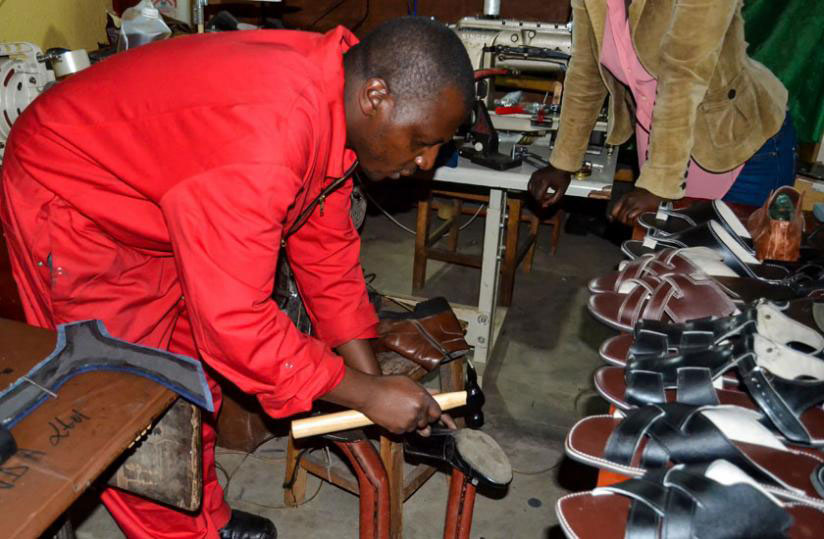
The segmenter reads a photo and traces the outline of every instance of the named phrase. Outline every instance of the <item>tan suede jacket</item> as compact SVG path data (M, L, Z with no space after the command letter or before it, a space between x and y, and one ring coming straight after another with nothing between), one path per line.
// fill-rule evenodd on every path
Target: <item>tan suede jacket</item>
M629 10L630 26L633 42L641 63L658 82L647 160L635 185L664 198L677 199L684 195L686 170L691 156L705 169L715 172L730 170L743 163L780 129L786 114L787 91L776 77L765 67L747 56L740 0L633 0ZM607 143L617 145L624 142L633 134L632 93L599 63L607 9L607 0L573 0L573 52L565 82L559 132L550 161L556 168L571 172L580 169L589 138L606 95L610 94Z

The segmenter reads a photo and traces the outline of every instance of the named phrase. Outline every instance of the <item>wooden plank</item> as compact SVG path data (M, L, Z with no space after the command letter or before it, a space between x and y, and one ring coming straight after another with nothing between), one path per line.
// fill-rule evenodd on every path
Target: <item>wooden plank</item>
M353 472L347 468L336 465L329 467L318 461L312 455L305 455L301 461L300 465L310 473L322 479L346 490L358 496L359 490L358 484Z
M305 501L307 478L307 472L303 467L298 465L298 456L300 452L295 445L295 439L288 435L288 440L285 477L286 482L292 481L291 487L284 489L284 503L290 507L296 507Z
M440 224L430 235L427 240L427 250L431 246L435 244L449 232L453 227L453 223L458 223L458 218L457 214Z
M437 470L437 469L431 466L420 464L413 469L404 479L403 500L405 501L415 493Z
M454 253L444 249L431 248L427 250L428 259L443 261L471 267L480 268L481 266L481 256L477 255L472 255L460 253Z
M11 430L20 450L0 467L0 505L3 509L0 521L0 538L37 537L63 513L80 494L88 488L176 399L175 394L150 380L121 372L89 372L69 380L59 391L57 398L46 401ZM57 333L6 320L0 320L0 387L4 387L26 373L54 349Z

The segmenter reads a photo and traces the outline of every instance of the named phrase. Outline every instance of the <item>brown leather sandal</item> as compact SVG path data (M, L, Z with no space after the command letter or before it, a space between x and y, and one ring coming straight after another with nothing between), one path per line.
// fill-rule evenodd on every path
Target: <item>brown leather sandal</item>
M715 281L702 274L692 275L672 273L659 277L649 277L632 280L636 286L627 294L608 292L591 296L588 303L589 310L597 319L612 327L621 331L631 331L638 321L644 319L682 322L710 316L729 316L737 311L735 304Z
M594 293L613 292L626 293L630 291L633 285L633 280L643 278L647 276L660 277L669 273L677 273L690 274L699 273L703 271L689 256L690 249L672 249L663 250L657 253L644 255L635 260L625 262L619 270L591 280L588 284L588 289ZM718 276L728 276L733 277L737 275L723 264L719 259L706 261L715 262L714 267L722 269ZM699 257L702 255L696 250L695 255Z

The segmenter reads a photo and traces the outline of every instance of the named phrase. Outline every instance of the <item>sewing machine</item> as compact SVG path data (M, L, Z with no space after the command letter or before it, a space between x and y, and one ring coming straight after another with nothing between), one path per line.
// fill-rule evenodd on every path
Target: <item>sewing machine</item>
M0 164L2 160L7 139L14 122L31 102L59 78L76 72L90 65L88 54L82 49L72 51L65 49L51 49L44 54L39 47L31 43L23 42L0 43Z
M512 151L508 156L513 164L524 158L539 162L548 155L558 130L562 100L563 79L572 51L572 23L563 24L502 19L497 16L499 9L496 2L487 0L483 17L464 17L451 26L465 46L476 73L478 97L488 111L488 119L476 112L476 121L484 124L473 134L472 129L469 136L474 148L467 153L487 152L487 160L493 168L502 160L495 149L498 144L484 145L491 136L495 136ZM617 159L617 149L606 144L607 116L605 106L592 134L584 165L575 178L612 181ZM494 98L501 88L520 90L543 96L543 100L526 103L502 103ZM490 135L487 121L491 123L494 133ZM484 164L482 157L475 161Z

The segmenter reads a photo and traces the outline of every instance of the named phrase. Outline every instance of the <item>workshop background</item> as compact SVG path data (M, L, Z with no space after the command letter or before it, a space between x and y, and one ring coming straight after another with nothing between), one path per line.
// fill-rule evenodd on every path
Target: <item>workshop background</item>
M776 2L769 0L745 0L743 9L750 54L771 69L789 90L791 110L803 157L810 159L824 132L824 56L818 53L824 46L824 3L799 0ZM280 18L287 27L323 32L341 24L361 36L389 18L410 14L430 16L449 23L482 12L483 0L289 0L279 3L241 2L226 0L211 0L206 7L207 16L223 9L253 23L267 17ZM0 5L0 40L5 41L30 41L45 50L54 47L95 49L98 43L106 43L106 9L118 14L137 2L133 0L1 0ZM505 18L551 22L568 22L571 9L567 0L521 0L517 2L501 2L501 16ZM182 12L190 12L190 0L157 0L175 5Z

